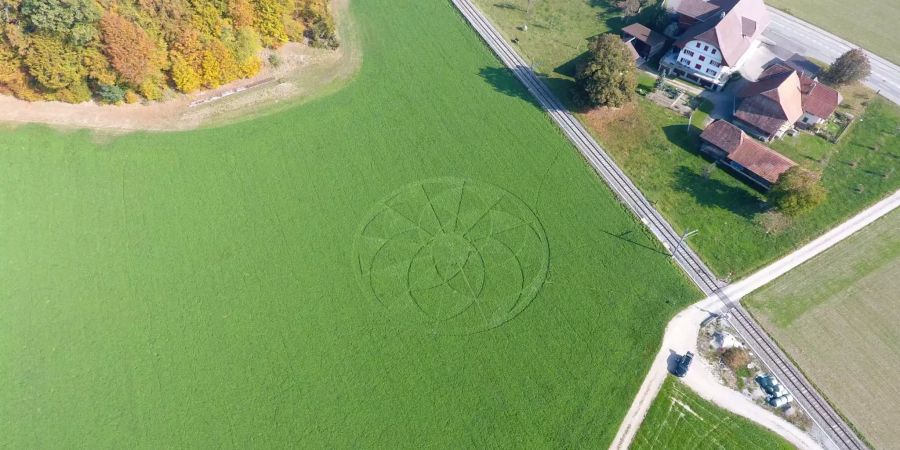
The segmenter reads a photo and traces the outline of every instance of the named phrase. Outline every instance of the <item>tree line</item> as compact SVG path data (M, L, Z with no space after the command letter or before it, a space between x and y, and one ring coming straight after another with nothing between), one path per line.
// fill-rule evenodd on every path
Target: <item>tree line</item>
M337 48L335 24L325 0L0 0L0 93L13 95L24 100L53 100L74 103L95 99L110 103L160 99L168 89L188 93L204 88L214 88L231 81L256 75L263 65L258 53L263 47L276 48L287 42L306 42L314 47Z

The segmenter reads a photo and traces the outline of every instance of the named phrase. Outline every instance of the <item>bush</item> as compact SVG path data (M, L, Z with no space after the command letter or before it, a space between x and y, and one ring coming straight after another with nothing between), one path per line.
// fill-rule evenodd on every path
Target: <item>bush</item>
M117 85L100 85L97 91L97 96L102 102L110 104L118 104L124 101L125 91Z
M138 103L141 99L141 97L136 93L133 91L129 90L125 92L124 98L124 102L127 104L131 104Z
M747 367L751 360L748 351L742 348L728 348L722 354L721 359L726 365L734 371L737 371Z
M268 61L271 66L275 68L278 68L281 64L282 62L280 56L276 53L272 52L268 57Z

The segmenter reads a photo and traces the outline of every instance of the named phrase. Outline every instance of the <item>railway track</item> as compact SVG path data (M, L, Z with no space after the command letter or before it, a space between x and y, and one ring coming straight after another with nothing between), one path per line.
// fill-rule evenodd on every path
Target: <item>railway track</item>
M560 102L520 55L513 49L496 29L469 0L450 0L500 59L528 89L563 132L624 204L632 211L672 254L673 258L699 288L707 295L715 295L722 301L729 320L774 375L782 382L798 403L835 444L840 449L862 450L866 447L827 402L813 389L811 385L739 303L732 301L721 290L725 286L687 245L679 244L680 237L671 226L593 138L583 126Z

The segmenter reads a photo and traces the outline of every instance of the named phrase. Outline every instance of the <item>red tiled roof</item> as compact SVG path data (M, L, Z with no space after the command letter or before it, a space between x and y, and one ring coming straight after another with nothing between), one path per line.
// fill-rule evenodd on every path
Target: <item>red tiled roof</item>
M798 121L803 115L801 85L800 79L796 72L790 69L782 70L774 66L766 70L759 81L749 84L737 96L744 99L735 113L736 117L771 135L786 123L792 124Z
M717 120L706 126L700 136L701 139L729 153L739 146L742 138L743 132L735 126L723 120Z
M720 9L720 5L702 0L682 0L675 6L675 11L680 14L697 19L702 17L708 14L713 13Z
M744 99L735 115L740 119L762 130L772 134L786 122L795 123L805 112L821 118L827 118L834 112L841 100L840 94L833 89L783 64L776 64L767 68L761 75L759 80L748 85L737 95Z
M647 44L652 47L658 45L664 44L666 39L664 35L658 33L639 23L635 23L622 28L623 33L633 37L639 41Z
M776 183L781 174L797 164L791 160L776 152L747 136L746 135L740 146L728 156L729 159L740 164L744 167L772 184Z
M716 46L722 54L725 64L734 67L748 50L751 44L767 27L770 21L765 5L762 0L722 0L707 2L696 0L683 0L676 8L677 12L687 15L694 14L715 6L717 14L708 14L706 19L686 30L675 46L682 47L693 39ZM690 14L686 14L681 11L687 10Z
M840 93L830 87L808 77L801 75L802 107L804 112L824 119L830 117L834 112L842 100Z
M701 135L701 139L721 149L727 153L729 159L737 163L769 182L774 184L780 175L797 164L788 158L774 151L748 136L738 128L731 124L722 120L717 120L706 127Z

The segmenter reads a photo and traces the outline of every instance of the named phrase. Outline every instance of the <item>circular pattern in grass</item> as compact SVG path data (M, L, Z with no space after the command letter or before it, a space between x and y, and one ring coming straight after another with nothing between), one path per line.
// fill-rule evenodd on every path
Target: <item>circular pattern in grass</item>
M443 178L415 183L397 191L380 203L366 221L355 242L359 275L364 287L386 310L392 317L412 326L431 332L466 334L487 330L502 325L522 312L537 294L545 279L548 267L548 245L543 228L534 213L520 200L510 193L495 186L469 180Z

